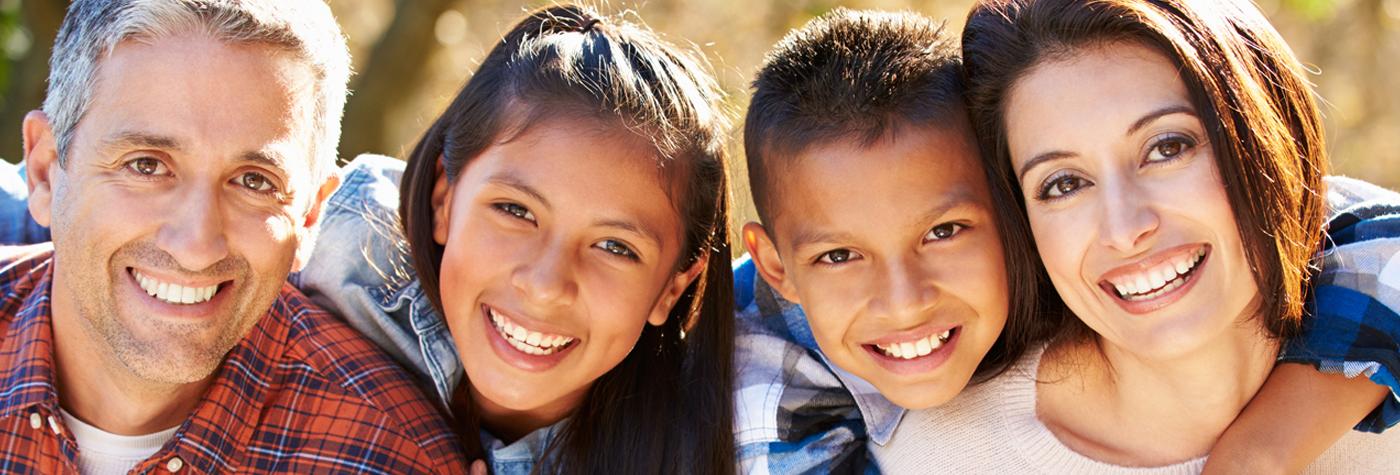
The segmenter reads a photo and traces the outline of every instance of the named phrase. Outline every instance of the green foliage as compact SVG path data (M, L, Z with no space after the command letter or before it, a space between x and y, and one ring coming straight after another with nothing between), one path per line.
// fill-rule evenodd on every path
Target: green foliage
M1338 7L1338 0L1283 0L1284 7L1297 12L1310 21L1319 21L1327 19L1334 15Z

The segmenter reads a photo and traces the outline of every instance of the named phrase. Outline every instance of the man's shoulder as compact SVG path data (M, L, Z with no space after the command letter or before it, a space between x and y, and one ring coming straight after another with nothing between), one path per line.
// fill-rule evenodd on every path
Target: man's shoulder
M416 447L421 462L433 465L457 466L452 461L461 459L461 451L444 413L424 395L421 387L410 374L364 336L318 306L291 285L285 285L273 306L273 312L280 312L288 327L285 350L276 362L279 386L288 394L270 395L274 404L289 404L288 415L304 419L301 423L313 427L321 425L362 428L374 432L374 437L383 437L382 446L389 447L406 443ZM410 457L406 452L394 455Z
M52 264L52 245L48 243L24 246L0 246L0 318L7 322L11 320L27 298L35 289L40 280Z

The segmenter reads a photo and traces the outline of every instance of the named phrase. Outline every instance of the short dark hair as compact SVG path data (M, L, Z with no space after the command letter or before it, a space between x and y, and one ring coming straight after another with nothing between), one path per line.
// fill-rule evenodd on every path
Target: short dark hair
M1038 65L1100 45L1121 41L1137 42L1161 53L1174 63L1214 147L1216 164L1260 294L1259 316L1270 335L1287 339L1299 330L1315 255L1321 246L1325 221L1325 201L1321 194L1328 163L1320 111L1302 65L1260 11L1248 0L1224 0L1207 3L1179 0L981 0L971 12L962 38L969 86L969 107L987 166L1001 190L1019 190L1008 150L1005 110L1006 94L1018 80ZM1068 336L1087 336L1090 330L1062 309L1044 312ZM1027 221L1022 194L1013 191L1016 209L1001 213L1004 220Z
M633 349L622 362L597 379L553 441L535 471L545 473L731 473L735 470L732 424L733 286L729 260L727 163L722 142L728 126L719 91L707 67L697 55L666 42L644 26L598 13L589 7L565 4L534 10L502 37L461 91L415 146L401 182L400 218L421 286L437 310L442 311L439 275L444 248L433 240L432 193L440 168L450 184L486 149L555 118L583 119L603 129L631 133L647 141L655 153L661 175L672 180L671 198L684 226L684 244L674 270L681 271L705 257L705 268L680 297L663 326L646 325ZM475 410L469 405L458 417L468 459L483 459L485 455L477 430Z
M853 11L839 7L788 33L768 54L753 84L754 92L745 121L744 140L750 185L758 215L771 234L777 211L774 200L777 187L774 179L780 166L811 147L843 140L858 140L868 146L906 126L926 126L941 122L963 124L961 65L958 48L945 32L942 24L912 12Z
M859 140L865 146L909 128L936 127L973 137L963 97L965 92L961 59L956 45L945 33L943 25L917 13L854 11L838 8L789 33L769 54L754 83L755 92L745 123L745 143L750 183L756 208L770 235L775 234L776 171L806 149L841 140ZM1050 327L1039 320L1041 289L1034 280L1016 278L1033 273L1040 267L1024 221L997 216L996 225L1004 251L1009 287L1007 325L983 358L971 382L978 383L998 375L1020 359L1027 349L1049 338ZM992 190L994 211L999 215L1014 206L1007 201L1007 190ZM989 187L997 185L988 173Z

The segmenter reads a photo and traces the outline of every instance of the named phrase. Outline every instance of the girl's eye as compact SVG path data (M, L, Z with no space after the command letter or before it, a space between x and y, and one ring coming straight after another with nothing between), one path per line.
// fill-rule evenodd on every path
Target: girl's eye
M934 227L928 231L924 237L925 242L938 241L949 239L967 228L967 226L959 223L945 223Z
M822 254L818 257L817 262L822 264L833 265L839 265L859 258L859 255L848 249L836 249Z
M625 244L616 240L608 239L595 244L594 246L610 254L626 258L633 260L637 260L638 256L632 249Z
M126 164L126 168L131 171L139 175L148 176L155 176L169 174L165 166L160 160L150 157L141 157L130 160Z
M1179 134L1166 134L1158 139L1151 147L1145 160L1146 163L1163 162L1170 161L1188 152L1196 146L1196 142L1189 137Z
M235 179L236 184L254 192L266 194L276 192L277 188L267 176L261 173L255 172L245 172Z
M533 222L535 221L535 217L530 210L520 205L513 203L506 202L504 203L497 203L492 205L493 208L500 212L511 216L515 218Z
M1042 185L1036 197L1039 200L1053 200L1074 194L1082 188L1092 185L1092 183L1078 176L1066 173L1064 174L1058 174L1045 181Z

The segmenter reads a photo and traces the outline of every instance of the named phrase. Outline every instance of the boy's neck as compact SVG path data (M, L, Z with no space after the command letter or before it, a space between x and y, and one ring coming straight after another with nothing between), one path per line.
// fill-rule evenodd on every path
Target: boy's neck
M1131 353L1101 338L1055 343L1043 355L1037 379L1037 417L1068 447L1088 457L1111 464L1129 466L1159 466L1185 462L1205 455L1262 385L1272 369L1278 350L1277 343L1267 338L1256 325L1238 325L1190 354L1168 359L1154 359Z

